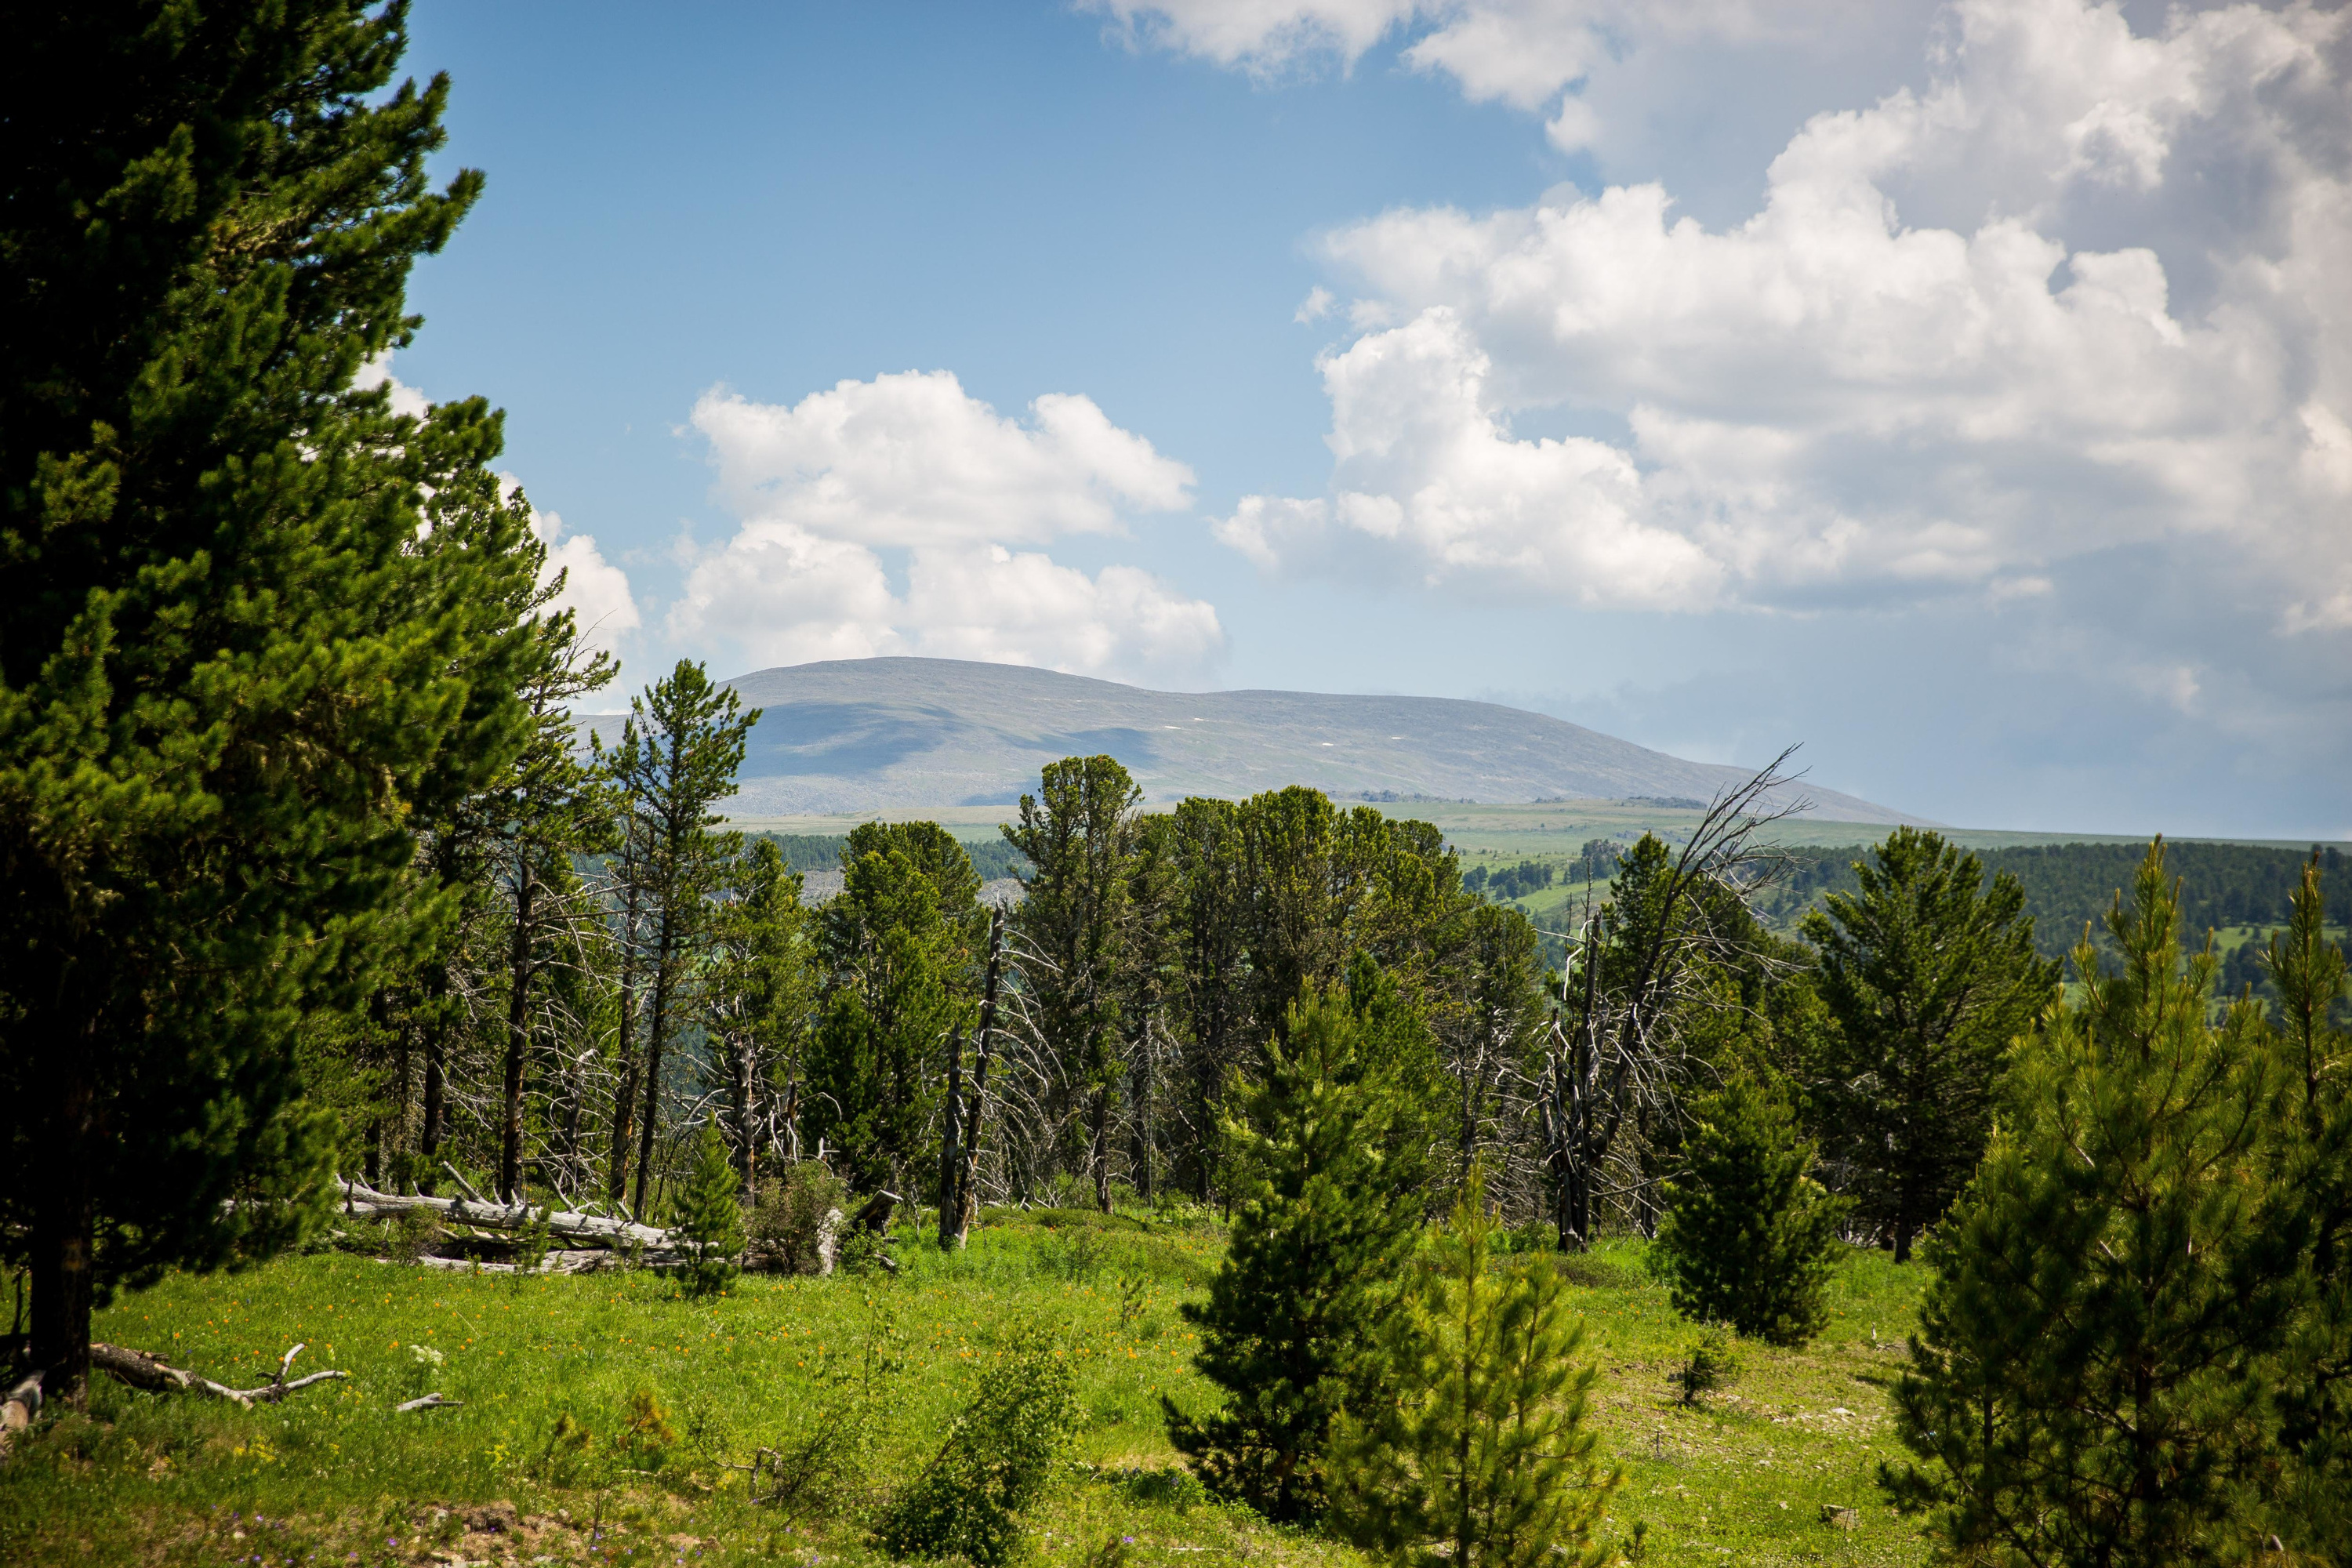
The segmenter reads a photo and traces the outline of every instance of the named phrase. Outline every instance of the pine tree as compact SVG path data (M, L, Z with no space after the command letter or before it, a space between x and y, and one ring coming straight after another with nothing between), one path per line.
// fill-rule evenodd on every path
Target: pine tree
M1854 862L1860 896L1832 893L1803 925L1818 953L1819 993L1836 1024L1814 1068L1812 1092L1833 1153L1864 1173L1861 1194L1865 1212L1889 1227L1896 1262L1908 1261L1914 1235L1940 1217L1975 1169L1990 1132L1995 1083L2010 1043L2027 1029L2056 987L2059 965L2038 960L2021 886L2007 873L1985 885L1981 863L1934 833L1900 826L1875 849L1873 862Z
M1323 1461L1332 1417L1344 1403L1374 1397L1380 1372L1372 1342L1416 1225L1427 1163L1395 1136L1401 1115L1394 1087L1366 1069L1358 1045L1359 1026L1343 996L1315 993L1290 1012L1287 1045L1268 1044L1265 1076L1247 1089L1227 1131L1245 1181L1224 1259L1203 1303L1185 1303L1182 1315L1204 1331L1195 1365L1227 1395L1223 1409L1194 1418L1163 1399L1171 1440L1216 1495L1243 1501L1279 1522L1315 1518L1324 1505Z
M2352 1037L2337 1023L2348 985L2346 952L2328 937L2319 856L2315 852L2293 897L2290 921L2267 942L2261 966L2281 996L2279 1023L2293 1120L2275 1185L2294 1197L2295 1227L2305 1248L2305 1299L2276 1367L2282 1447L2287 1461L2273 1516L2286 1544L2315 1554L2352 1536L2352 1096L2347 1093Z
M385 389L354 389L363 366L412 339L403 290L414 258L440 249L481 188L476 174L429 188L447 83L389 85L405 42L405 5L299 0L261 7L91 2L10 10L0 71L0 1233L25 1237L34 1276L33 1354L56 1398L81 1398L92 1307L120 1281L263 1253L298 1233L331 1155L330 1124L297 1102L296 1043L308 1022L349 1010L448 918L449 899L414 879L412 826L491 777L521 743L516 547L529 519L498 495L499 420L477 401L396 416Z
M1399 1568L1538 1568L1555 1563L1597 1568L1614 1555L1591 1538L1621 1475L1603 1471L1593 1457L1598 1435L1585 1425L1586 1399L1598 1371L1574 1363L1583 1325L1566 1312L1564 1282L1547 1260L1502 1268L1482 1181L1474 1177L1416 1274L1399 1311L1390 1314L1379 1335L1385 1388L1368 1404L1350 1406L1334 1425L1330 1465L1333 1521L1340 1535Z
M979 879L962 846L935 823L876 823L854 828L843 851L844 888L817 916L817 958L824 980L820 1018L809 1052L810 1092L803 1115L805 1142L813 1149L823 1139L839 1157L841 1173L861 1190L872 1191L930 1173L931 1162L920 1161L938 1088L938 1068L950 1031L969 1025L977 948L986 931L986 916L978 902Z
M2229 1560L2252 1549L2260 1528L2250 1485L2273 1458L2268 1408L2275 1351L2303 1297L2294 1194L2275 1181L2271 1140L2293 1120L2288 1080L2256 1007L2241 1003L2215 1025L2209 1003L2216 961L2210 948L2184 961L2179 943L2179 896L2167 881L2160 840L2107 919L2120 963L2104 967L2087 937L2074 955L2081 994L2021 1047L2005 1097L2007 1120L1969 1194L1926 1250L1935 1268L1908 1373L1896 1386L1896 1433L1917 1461L1882 1475L1901 1505L1928 1513L1930 1532L1951 1556L2016 1562L2158 1565Z
M615 1117L617 1164L626 1157L625 1140L634 1117L637 1131L635 1205L645 1211L661 1107L663 1058L672 1033L694 1011L690 987L711 939L718 894L740 852L740 835L725 829L717 804L733 795L748 737L761 710L742 709L734 690L711 681L701 664L681 659L670 674L635 699L617 748L599 756L625 811L623 900L644 923L642 959L651 988L646 1017L641 1103L632 1103L633 1079L625 1066ZM631 929L624 939L635 947L641 934Z
M753 841L731 875L733 897L716 916L713 964L702 988L702 1022L712 1043L730 1110L730 1137L742 1190L747 1196L757 1188L756 1152L773 1121L772 1104L781 1077L796 1076L803 1067L814 1005L815 978L809 909L802 903L803 878L787 867L774 839L764 837Z
M1141 792L1116 759L1101 756L1066 758L1044 767L1039 795L1021 797L1018 825L1002 828L1005 839L1027 858L1035 870L1011 922L1021 949L1040 1043L1059 1067L1058 1081L1085 1101L1077 1110L1086 1125L1085 1165L1093 1175L1097 1208L1110 1209L1110 1122L1121 1069L1123 1008L1139 958L1129 875L1139 847Z
M1697 1128L1687 1142L1685 1171L1667 1188L1667 1210L1654 1245L1678 1312L1699 1321L1725 1321L1740 1334L1783 1345L1803 1344L1826 1322L1825 1288L1838 1247L1837 1224L1844 1207L1809 1176L1814 1151L1799 1137L1788 1107L1748 1078L1741 1075L1692 1109Z
M737 1171L715 1121L706 1121L696 1142L693 1171L678 1197L673 1229L686 1242L689 1257L685 1277L689 1292L697 1295L719 1293L733 1282L746 1242Z

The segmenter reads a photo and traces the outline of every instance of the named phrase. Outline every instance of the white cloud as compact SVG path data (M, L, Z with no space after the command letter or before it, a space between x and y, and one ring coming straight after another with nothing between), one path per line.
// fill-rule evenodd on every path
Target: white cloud
M1772 162L1761 210L1728 227L1679 216L1661 184L1622 185L1483 216L1440 208L1398 210L1333 235L1329 258L1361 284L1357 340L1323 359L1336 462L1328 497L1247 499L1217 533L1260 564L1285 571L1357 572L1629 607L1807 606L1958 590L2011 599L2074 560L2197 538L2222 543L2278 626L2341 625L2351 599L2352 296L2337 275L2352 240L2352 96L2339 63L2352 46L2347 14L2301 5L2175 13L2159 36L2135 35L2119 10L2058 0L1963 0L1929 84L1810 120ZM1535 101L1503 75L1509 27L1600 15L1592 6L1452 6L1414 49L1480 94ZM1731 7L1703 25L1768 29L1786 19ZM1531 440L1512 427L1542 417L1587 432Z
M352 384L356 390L370 390L389 384L391 408L394 414L422 419L429 408L428 400L421 392L400 382L391 372L392 355L388 353L364 363Z
M625 571L605 561L593 535L568 533L559 513L533 508L531 530L547 551L540 579L543 585L562 573L565 584L552 603L554 608L572 610L582 643L616 654L623 636L640 627L641 619Z
M1299 324L1309 324L1328 315L1335 307L1335 298L1328 289L1318 285L1312 289L1294 314L1294 321Z
M1111 16L1131 42L1167 47L1265 74L1318 56L1335 57L1344 66L1351 64L1391 29L1422 9L1411 0L1080 0L1080 8Z
M1183 464L1160 456L1144 438L1115 426L1089 398L1049 394L1033 401L1031 426L1003 417L986 404L967 395L953 374L936 372L883 374L869 382L846 381L790 406L759 404L715 389L696 402L692 423L709 441L722 498L740 514L791 522L819 534L874 545L921 546L963 545L992 541L1040 542L1070 533L1122 531L1125 512L1170 510L1187 505L1193 475Z
M1223 654L1224 637L1214 610L1133 567L1109 564L1092 575L1018 546L1080 534L1124 534L1133 517L1189 505L1192 471L1111 422L1087 397L1049 394L1032 402L1025 425L968 395L952 374L938 371L846 381L786 407L714 390L697 402L692 422L709 441L720 498L741 520L729 542L696 556L668 627L681 639L730 643L760 665L908 653L1026 664L1135 679L1196 680ZM893 588L891 563L903 558L904 592Z

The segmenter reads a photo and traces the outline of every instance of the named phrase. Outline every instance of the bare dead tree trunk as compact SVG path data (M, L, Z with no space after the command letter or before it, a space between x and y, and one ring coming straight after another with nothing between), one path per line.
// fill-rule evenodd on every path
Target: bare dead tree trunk
M755 1121L757 1114L757 1047L747 1031L731 1051L731 1085L736 1139L737 1165L740 1190L745 1202L751 1201L756 1191L756 1145Z
M1111 1091L1108 1084L1097 1084L1092 1091L1090 1112L1091 1130L1090 1156L1097 1209L1105 1215L1111 1213L1110 1179L1109 1116Z
M992 914L982 1008L975 1035L972 1081L961 1119L962 1153L955 1184L953 1247L960 1249L968 1245L969 1232L976 1217L978 1167L989 1070L992 1057L1003 966L1003 913L1000 909Z
M652 1166L659 1114L661 1061L677 967L677 911L666 901L662 909L655 954L654 993L646 1033L645 1089L637 1169L635 1173L635 1202L638 1214L646 1214L647 1185Z
M504 1058L499 1194L509 1204L517 1200L520 1181L523 1089L529 1028L529 992L533 971L531 957L535 879L525 850L519 845L516 848L514 909L509 954L508 1027Z
M625 869L620 943L619 1013L615 1047L619 1075L615 1093L607 1190L607 1201L619 1202L627 1187L638 1063L632 1040L635 1002L635 943L640 892L635 875Z
M939 1246L945 1251L956 1246L961 1205L959 1185L961 1154L960 1144L961 1108L962 1038L960 1028L951 1027L949 1034L940 1183L940 1219Z

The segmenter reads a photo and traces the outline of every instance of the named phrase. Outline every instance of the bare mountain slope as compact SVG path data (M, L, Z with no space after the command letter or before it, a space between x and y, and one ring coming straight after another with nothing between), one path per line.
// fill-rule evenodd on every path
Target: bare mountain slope
M1335 695L1256 690L1194 694L1167 693L1023 667L914 658L819 662L761 670L730 683L765 715L751 737L733 811L746 817L1009 803L1035 787L1041 766L1067 754L1109 752L1126 765L1152 801L1197 794L1235 797L1298 783L1343 797L1391 795L1503 804L1551 798L1707 797L1748 776L1740 769L1688 762L1549 717L1490 703L1433 698ZM1914 820L1881 805L1809 784L1801 790L1819 816L1867 824ZM618 717L586 718L609 737Z

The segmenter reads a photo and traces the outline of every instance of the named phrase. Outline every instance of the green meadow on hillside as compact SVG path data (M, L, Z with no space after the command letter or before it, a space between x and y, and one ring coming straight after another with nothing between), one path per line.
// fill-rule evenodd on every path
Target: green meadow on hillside
M898 1236L899 1276L744 1277L729 1296L696 1301L652 1272L551 1278L437 1272L339 1252L285 1258L238 1275L173 1277L101 1312L97 1335L238 1384L265 1383L288 1346L309 1344L295 1371L343 1368L351 1376L251 1410L95 1381L89 1417L68 1418L0 1469L0 1561L12 1564L213 1564L266 1568L481 1563L613 1564L626 1568L878 1562L859 1516L920 1469L981 1367L1022 1328L1045 1327L1079 1363L1087 1426L1068 1466L1028 1522L1034 1562L1104 1568L1244 1560L1286 1564L1359 1563L1350 1550L1208 1500L1165 1441L1159 1397L1197 1409L1213 1394L1189 1366L1196 1341L1176 1307L1200 1292L1223 1245L1214 1226L1047 1210L993 1215L961 1256L940 1255L908 1228ZM1666 1380L1697 1337L1641 1269L1641 1243L1615 1240L1565 1267L1589 1328L1582 1354L1601 1367L1593 1414L1624 1477L1609 1528L1622 1543L1644 1521L1643 1563L1896 1564L1919 1561L1921 1542L1876 1496L1870 1476L1890 1456L1886 1401L1925 1275L1858 1252L1839 1268L1829 1330L1802 1352L1744 1344L1740 1376L1698 1410L1676 1405ZM830 1513L749 1501L742 1466L760 1446L792 1454L853 1429L870 1414L874 1447ZM394 1405L436 1391L463 1405L398 1415Z

